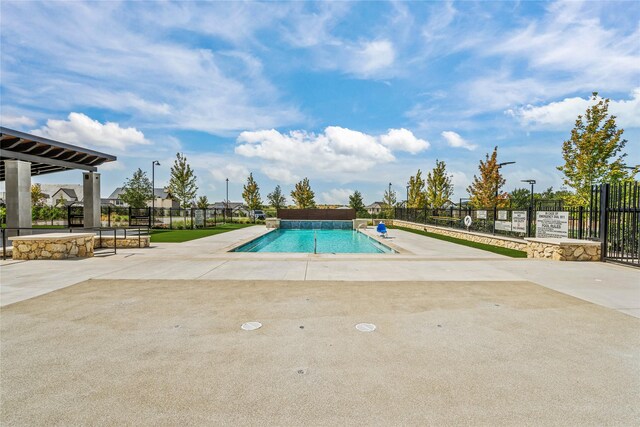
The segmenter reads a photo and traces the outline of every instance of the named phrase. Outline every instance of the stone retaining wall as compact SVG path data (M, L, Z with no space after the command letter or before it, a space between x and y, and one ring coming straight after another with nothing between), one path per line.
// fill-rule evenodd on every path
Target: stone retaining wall
M527 248L528 258L542 258L563 261L601 261L601 243L581 240L563 239L526 239L529 244Z
M116 248L127 248L150 247L150 236L140 236L140 238L137 236L126 237L128 238L120 237L116 237ZM97 236L95 238L95 244L94 242L96 248L114 248L114 239L106 236L101 237Z
M81 236L74 238L54 239L45 241L41 240L20 240L18 236L12 239L13 244L12 257L15 260L54 259L63 259L81 257L92 257L94 254L94 241L92 236Z
M498 236L453 229L398 220L385 220L386 224L429 232L475 242L527 252L527 258L537 258L561 261L601 261L601 247L599 242L573 239L539 239L529 238L522 240L504 236Z
M415 223L398 220L385 220L386 225L394 225L402 227L425 231L436 234L444 235L460 239L516 250L525 251L528 245L527 241L503 236L490 235L482 233L468 232L464 230L458 230L435 226Z

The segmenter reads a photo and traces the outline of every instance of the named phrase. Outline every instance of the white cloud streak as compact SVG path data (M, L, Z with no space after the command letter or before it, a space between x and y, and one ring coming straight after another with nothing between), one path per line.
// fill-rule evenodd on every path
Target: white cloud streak
M590 106L599 101L602 97L598 97L595 101L589 98L573 97L566 98L561 101L548 103L540 106L528 105L519 108L507 110L506 113L518 119L526 127L541 129L569 129L579 115L583 115ZM611 100L609 106L609 114L616 116L616 123L622 128L640 128L640 88L636 88L631 95L630 99Z
M471 151L475 150L478 146L467 141L455 132L451 131L444 131L440 134L445 140L450 147L459 148L464 148Z
M107 122L103 124L81 113L69 113L68 120L58 120L50 119L45 126L31 131L33 134L52 139L85 147L96 148L107 148L116 149L121 151L136 145L149 145L151 142L145 138L144 133L132 127L124 128L117 123L111 122Z
M335 188L321 193L321 199L325 204L340 205L347 205L350 197L354 191L349 189L339 188Z
M247 158L256 158L270 162L270 166L262 170L270 177L283 179L288 183L300 176L307 176L311 173L328 173L355 174L366 171L378 165L396 161L392 151L403 151L414 153L427 149L429 145L427 141L416 138L411 132L405 129L391 129L384 135L374 136L341 127L329 126L320 134L310 133L303 131L294 131L284 134L274 130L250 131L242 132L238 138L235 153ZM288 170L287 174L276 170Z

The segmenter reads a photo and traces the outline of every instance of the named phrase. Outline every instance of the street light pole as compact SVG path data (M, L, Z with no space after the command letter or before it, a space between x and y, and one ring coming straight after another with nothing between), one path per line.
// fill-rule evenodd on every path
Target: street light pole
M160 166L160 165L159 161L155 160L152 163L152 198L151 219L151 226L152 228L155 224L155 166Z
M530 179L528 180L521 180L521 182L525 182L530 184L531 186L531 193L528 219L527 224L527 236L531 238L531 227L533 219L532 216L533 216L534 208L534 185L536 184L536 180Z
M509 161L511 162L507 162L499 163L497 166L498 172L498 176L496 182L496 187L494 205L493 226L493 234L495 234L496 228L497 206L498 201L499 181L499 169L503 166L517 163L514 161Z
M228 215L229 211L229 191L228 187L229 183L229 179L227 177L226 179L226 197L225 210Z
M410 186L411 185L407 184L406 189L406 202L405 206L408 210L409 193Z

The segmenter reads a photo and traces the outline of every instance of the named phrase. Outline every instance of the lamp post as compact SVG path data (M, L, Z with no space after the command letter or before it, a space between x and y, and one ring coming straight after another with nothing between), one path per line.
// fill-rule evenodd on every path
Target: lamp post
M509 162L503 162L498 164L497 167L498 171L498 175L496 183L495 199L494 204L493 226L493 234L495 234L496 227L497 207L498 200L499 180L499 169L506 165L513 164L517 163L515 161L511 161Z
M225 213L228 214L229 208L229 180L230 179L226 178L226 190L225 209ZM232 223L232 220L231 221Z
M531 193L529 211L529 215L527 223L527 236L531 237L531 232L532 218L534 210L534 185L536 184L536 180L532 179L528 179L530 180L521 180L521 182L525 182L530 184L531 186Z
M151 220L151 226L152 228L155 224L155 166L160 166L160 165L159 161L155 160L152 163L152 199Z
M405 206L408 210L409 193L410 186L411 185L407 184L406 189L406 202Z

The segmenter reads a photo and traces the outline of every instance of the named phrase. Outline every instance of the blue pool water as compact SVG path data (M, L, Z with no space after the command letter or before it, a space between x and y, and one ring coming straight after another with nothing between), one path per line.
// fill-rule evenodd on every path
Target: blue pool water
M316 253L392 253L396 252L384 245L355 230L333 229L277 229L235 249L234 252L281 252L314 253L314 236L317 242Z

